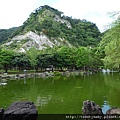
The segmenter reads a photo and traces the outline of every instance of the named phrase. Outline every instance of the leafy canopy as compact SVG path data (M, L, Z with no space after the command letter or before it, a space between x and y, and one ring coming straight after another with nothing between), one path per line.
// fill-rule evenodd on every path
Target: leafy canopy
M116 21L111 24L112 27L105 33L100 44L103 48L105 53L105 56L103 60L105 66L111 68L119 68L120 66L120 20L119 17Z

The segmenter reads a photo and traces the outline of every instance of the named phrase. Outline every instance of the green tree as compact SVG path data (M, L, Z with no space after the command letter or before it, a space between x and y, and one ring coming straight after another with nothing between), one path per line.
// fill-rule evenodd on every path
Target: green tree
M7 71L11 66L12 68L11 64L12 66L13 53L14 55L13 51L4 49L5 50L1 50L0 53L0 63L3 67L3 68L7 74Z
M38 61L37 58L38 54L37 53L37 49L34 47L30 48L27 52L27 55L29 58L31 66L34 68L34 75L35 73L35 66L36 66Z
M116 21L111 24L111 28L105 33L100 44L101 46L105 46L104 47L105 56L103 60L105 67L110 68L115 68L115 69L120 67L120 51L119 53L120 49L120 33L119 35L120 31L120 21L119 21L120 19L117 19Z
M68 68L70 67L72 63L71 62L70 58L72 49L65 46L64 47L58 48L58 49L54 55L54 56L56 59L56 66L60 67L62 70L63 67Z
M100 69L104 67L103 60L103 59L105 56L104 48L103 50L102 47L94 47L93 49L92 47L91 53L92 51L93 64L94 62L93 67L97 69L100 68Z
M51 65L56 66L56 62L54 56L55 51L56 53L57 48L56 47L50 48L52 47L49 47L43 50L39 51L38 58L37 56L38 62L37 67L40 68L44 69L51 66Z
M19 70L19 72L24 69L25 69L30 66L30 63L27 55L24 53L15 52L14 57L12 64L16 69L16 66Z
M92 61L91 52L90 48L84 47L79 47L77 51L76 57L77 59L76 64L78 68L81 67L83 67L84 68L84 72L85 71L85 67L90 67L88 66L92 65Z

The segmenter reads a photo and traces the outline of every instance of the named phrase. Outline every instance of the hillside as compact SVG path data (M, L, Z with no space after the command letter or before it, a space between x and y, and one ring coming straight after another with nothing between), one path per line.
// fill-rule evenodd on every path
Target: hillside
M11 38L13 33L16 32L17 28L18 27L12 27L14 28L6 29L0 29L0 43L2 43L6 41L10 38Z
M6 42L3 44L2 43L2 47L5 47L15 49L21 49L23 50L28 49L32 46L34 46L38 48L38 49L42 49L47 47L58 46L64 46L62 45L71 46L76 46L74 47L83 46L95 46L100 42L102 34L101 34L99 30L95 24L89 21L85 20L75 19L70 18L72 17L65 16L62 14L64 13L57 10L46 5L38 8L33 12L31 13L29 17L23 24L23 25L19 27L13 32L8 36L4 39L4 36L2 42ZM0 35L1 37L1 33Z

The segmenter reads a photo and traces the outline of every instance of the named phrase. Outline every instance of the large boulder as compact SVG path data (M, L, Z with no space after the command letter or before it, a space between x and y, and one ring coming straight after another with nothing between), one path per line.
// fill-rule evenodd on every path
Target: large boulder
M0 108L0 120L2 120L3 115L5 110L2 108Z
M83 105L82 110L83 114L90 115L88 114L94 115L98 114L99 115L103 115L103 113L101 107L93 102L94 101L92 101L87 100L83 102Z
M21 102L15 102L10 105L7 110L4 111L3 120L36 120L38 115L38 111L37 111L36 107L33 102L29 102L23 101Z
M100 119L98 118L102 119L104 115L103 114L102 110L99 105L96 104L92 101L87 100L83 102L82 112L84 116L88 116L88 117L86 120L95 119ZM90 116L90 119L89 117Z

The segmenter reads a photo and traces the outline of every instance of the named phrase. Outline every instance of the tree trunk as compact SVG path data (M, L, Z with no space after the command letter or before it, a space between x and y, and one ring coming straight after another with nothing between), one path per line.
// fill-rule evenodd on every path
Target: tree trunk
M21 70L21 69L20 65L18 68L19 70L19 74Z
M34 78L35 76L35 65L34 67Z
M7 69L5 69L5 73L7 73Z
M52 66L52 72L54 72L54 68L52 64L51 68Z
M8 69L7 66L4 67L5 72L6 74Z

